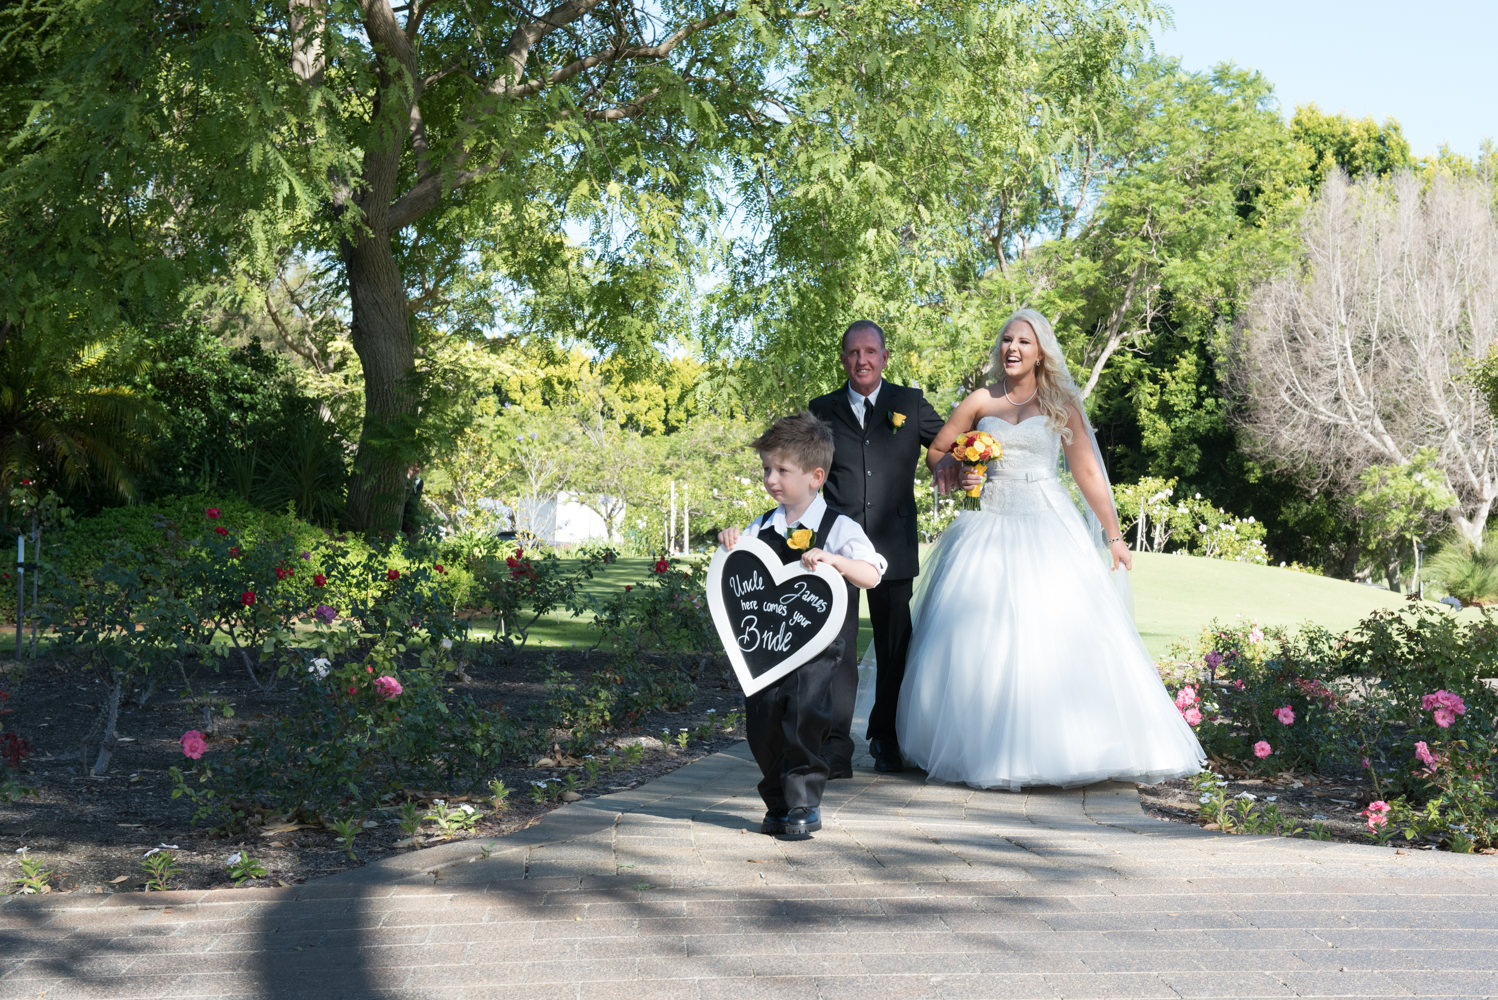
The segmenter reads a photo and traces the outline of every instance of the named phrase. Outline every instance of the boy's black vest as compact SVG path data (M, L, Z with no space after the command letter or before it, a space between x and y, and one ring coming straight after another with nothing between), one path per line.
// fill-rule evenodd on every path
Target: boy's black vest
M770 510L759 519L760 529L757 537L771 548L784 564L799 561L805 550L792 549L785 536L773 530L770 525L775 510ZM841 513L826 505L820 524L814 527L814 540L807 548L817 547L825 548L832 527ZM800 527L811 528L810 524L801 524Z

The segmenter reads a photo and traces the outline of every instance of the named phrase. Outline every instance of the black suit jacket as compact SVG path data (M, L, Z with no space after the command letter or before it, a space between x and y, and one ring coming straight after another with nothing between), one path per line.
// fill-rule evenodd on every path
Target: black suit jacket
M915 468L944 423L919 389L883 382L866 427L861 427L849 404L846 383L835 392L812 399L808 409L832 428L835 444L833 467L829 470L824 492L827 503L857 521L889 564L884 576L887 581L913 578L919 571L917 548L918 540L914 486ZM890 418L895 412L905 415L904 425L896 430Z

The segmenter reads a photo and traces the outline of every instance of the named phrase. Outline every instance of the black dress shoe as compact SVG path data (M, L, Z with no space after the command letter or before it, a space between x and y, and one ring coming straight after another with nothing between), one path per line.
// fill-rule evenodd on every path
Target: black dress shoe
M772 812L767 812L762 820L760 830L761 834L776 836L784 834L786 830L786 816Z
M783 822L782 836L793 839L803 839L820 830L822 825L818 808L798 807L790 810Z
M870 752L874 759L875 770L882 773L896 773L901 772L905 769L902 755L897 742L893 739L876 739L870 741Z
M852 778L853 774L852 766L850 761L842 760L828 760L829 772L828 776L829 780L846 779Z

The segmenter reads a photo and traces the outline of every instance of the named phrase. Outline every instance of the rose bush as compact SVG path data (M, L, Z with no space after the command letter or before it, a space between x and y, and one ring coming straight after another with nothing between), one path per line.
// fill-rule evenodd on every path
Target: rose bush
M1383 841L1402 836L1465 851L1498 845L1498 754L1493 733L1498 714L1498 697L1486 679L1498 674L1494 623L1490 615L1460 617L1443 606L1420 603L1392 612L1376 612L1342 637L1308 625L1294 633L1242 621L1229 625L1213 622L1196 642L1173 649L1175 679L1182 681L1175 699L1216 766L1245 773L1306 771L1351 778L1363 787L1371 836Z

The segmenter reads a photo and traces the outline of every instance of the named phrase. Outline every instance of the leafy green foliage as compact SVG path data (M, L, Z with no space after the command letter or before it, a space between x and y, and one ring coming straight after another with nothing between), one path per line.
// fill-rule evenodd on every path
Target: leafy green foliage
M407 666L400 669L401 692L392 699L379 695L364 657L356 655L337 671L320 678L314 673L300 679L294 707L225 753L204 761L192 773L174 769L174 798L185 795L196 804L195 819L237 829L255 815L287 813L320 822L365 813L405 789L443 787L463 795L482 788L503 761L530 746L516 722L503 713L483 709L464 698L448 699L442 686L440 669Z
M1199 493L1176 496L1177 480L1147 477L1131 484L1118 484L1113 487L1114 501L1119 516L1121 532L1137 550L1155 552L1172 551L1262 565L1268 563L1263 541L1266 529L1252 517L1240 519L1216 507Z
M102 499L135 497L151 435L161 416L149 399L131 389L121 378L125 365L107 343L95 342L73 348L68 340L48 341L29 330L16 329L0 339L0 490L9 491L24 479L61 494L72 507L94 506Z
M1197 675L1197 683L1183 686L1175 700L1216 763L1251 772L1303 770L1361 776L1370 805L1369 834L1384 843L1397 835L1442 843L1456 851L1492 845L1498 832L1498 759L1490 737L1498 711L1498 695L1482 680L1498 671L1498 626L1491 617L1461 618L1438 605L1414 603L1399 612L1376 612L1343 637L1307 625L1294 635L1250 623L1212 624L1190 648L1177 650ZM1254 829L1274 820L1263 810L1228 801L1203 778L1203 806L1221 817L1224 828Z
M292 509L300 518L331 527L337 523L346 486L345 449L335 428L321 417L318 402L302 393L288 363L277 354L263 350L257 340L231 351L218 339L198 330L168 332L142 341L136 349L159 359L140 379L142 389L167 415L169 432L156 443L154 471L147 484L151 496L226 490L255 506L269 510Z
M1385 567L1392 588L1396 586L1407 555L1413 556L1418 564L1418 553L1424 539L1437 532L1447 512L1458 504L1458 499L1447 483L1439 467L1436 448L1421 448L1405 465L1372 465L1359 476L1361 488L1351 501L1357 513L1358 530L1368 552ZM1412 590L1418 586L1418 578L1410 585Z
M1438 553L1430 566L1431 573L1442 585L1447 593L1466 603L1498 603L1498 535L1485 533L1481 544L1475 547L1464 539L1455 539Z
M1297 107L1290 123L1290 134L1294 141L1305 149L1312 189L1319 187L1329 172L1340 170L1354 178L1367 174L1382 176L1408 169L1415 163L1397 120L1388 119L1380 126L1370 117L1351 119L1341 114L1325 114L1313 103Z
M791 71L797 98L773 147L738 173L738 193L757 231L713 302L714 334L709 355L755 359L756 365L719 365L717 371L774 412L787 410L839 380L833 338L856 316L877 319L894 338L890 378L944 388L963 381L987 353L998 321L1029 295L1023 261L1047 235L1070 235L1091 192L1076 197L1075 180L1085 172L1141 52L1156 6L1133 0L1081 3L1063 0L1023 5L981 2L949 7L882 1L832 8L806 24Z

